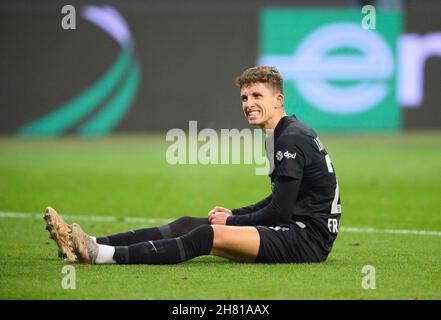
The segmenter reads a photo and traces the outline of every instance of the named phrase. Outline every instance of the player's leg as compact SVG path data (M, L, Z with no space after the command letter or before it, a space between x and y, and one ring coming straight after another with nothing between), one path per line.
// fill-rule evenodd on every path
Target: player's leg
M189 232L199 226L209 224L208 218L204 218L185 216L166 224L158 227L146 228L136 230L103 237L96 237L96 243L111 246L128 246L133 244L155 240L175 238L183 235Z
M84 233L79 225L75 223L72 226L71 239L70 237L71 249L75 252L79 262L91 264L113 263L124 264L175 264L202 255L208 255L211 250L213 242L213 228L208 224L197 227L188 233L179 237L168 239L152 240L138 243L127 246L110 246L97 244L91 237Z
M185 261L198 256L211 254L228 258L236 261L247 262L253 262L258 254L260 239L257 230L252 227L215 226L203 225L198 227L186 234L176 238L156 240L134 244L129 246L118 246L114 247L105 245L98 245L91 238L85 234L77 224L73 224L72 231L72 237L73 249L78 257L79 261L85 263L107 263L130 264L173 264Z
M208 218L199 218L184 216L168 224L157 227L141 229L113 235L106 237L91 237L96 243L111 246L128 246L132 244L154 240L174 238L185 234L199 226L204 225L209 225ZM47 207L44 217L47 222L46 228L50 233L51 238L57 243L59 257L65 258L72 262L77 261L77 256L68 245L69 233L71 233L71 226L65 223L61 217L53 208Z
M260 245L260 236L258 230L254 227L239 227L235 226L213 225L214 235L213 245L210 254L212 255L224 257L239 262L254 262L258 254Z

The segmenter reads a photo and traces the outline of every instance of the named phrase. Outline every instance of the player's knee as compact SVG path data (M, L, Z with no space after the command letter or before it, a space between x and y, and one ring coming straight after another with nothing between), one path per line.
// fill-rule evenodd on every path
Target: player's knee
M167 225L170 228L171 234L174 237L180 236L185 234L193 230L199 226L204 225L209 225L209 223L208 218L199 218L188 216L183 216Z
M197 233L208 239L212 241L214 237L214 231L211 225L202 225L197 227L191 232L196 233Z
M174 221L176 222L173 222L177 225L181 226L185 226L191 224L194 218L190 216L184 216Z
M188 232L192 230L194 227L196 218L194 218L190 216L183 216L176 220L171 223L170 225L173 230Z
M209 244L210 249L214 240L214 231L211 225L200 225L194 229L190 232L180 237L183 241L190 240L193 244L196 243L205 243Z

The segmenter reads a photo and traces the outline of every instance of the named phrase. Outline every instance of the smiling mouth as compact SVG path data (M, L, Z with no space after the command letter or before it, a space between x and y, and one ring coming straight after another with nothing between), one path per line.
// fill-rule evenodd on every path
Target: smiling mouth
M247 112L247 115L250 119L250 117L254 117L258 115L259 113L260 115L260 111L256 110L251 111Z

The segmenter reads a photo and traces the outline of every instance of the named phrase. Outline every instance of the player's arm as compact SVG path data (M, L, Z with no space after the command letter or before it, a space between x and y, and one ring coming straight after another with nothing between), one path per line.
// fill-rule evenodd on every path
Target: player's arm
M269 196L255 204L240 208L234 209L231 210L232 215L240 215L252 213L264 208L265 207L271 203L272 198L272 194L269 195Z
M300 187L301 180L290 177L279 176L281 177L276 177L275 181L274 189L270 203L266 206L255 212L246 214L229 216L227 219L227 225L245 226L270 225L268 226L286 224L290 222L292 211L295 205Z
M266 206L271 202L272 196L273 195L271 195L256 204L245 207L230 210L230 209L218 206L214 207L208 214L210 221L212 216L219 213L223 213L227 215L239 215L246 214L258 211Z

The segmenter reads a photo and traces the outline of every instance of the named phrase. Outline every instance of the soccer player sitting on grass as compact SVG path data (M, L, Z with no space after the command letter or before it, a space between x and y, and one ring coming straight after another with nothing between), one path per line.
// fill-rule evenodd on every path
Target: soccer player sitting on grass
M208 213L208 218L196 217L183 217L165 225L101 237L93 237L86 234L78 224L67 225L53 208L48 207L44 217L48 223L46 227L59 247L59 256L71 261L92 264L116 263L121 264L175 264L203 255L214 255L241 262L272 263L308 263L325 261L337 236L341 212L339 190L334 169L329 156L314 131L294 116L287 116L284 109L283 79L277 70L271 67L259 66L247 70L235 80L239 87L243 111L249 123L258 126L268 134L266 146L269 157L272 194L256 204L233 210L221 207L215 207Z

